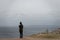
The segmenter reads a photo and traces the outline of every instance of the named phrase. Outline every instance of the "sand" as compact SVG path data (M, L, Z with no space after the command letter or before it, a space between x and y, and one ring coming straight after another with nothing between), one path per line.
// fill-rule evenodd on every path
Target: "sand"
M17 38L0 38L0 40L60 40L60 39L49 39L37 38L25 37L23 39Z

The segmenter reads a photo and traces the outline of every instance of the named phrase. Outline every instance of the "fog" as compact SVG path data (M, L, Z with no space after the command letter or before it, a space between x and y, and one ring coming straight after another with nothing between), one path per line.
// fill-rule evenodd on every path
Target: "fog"
M18 26L20 21L22 21L23 25L58 25L56 26L60 25L60 0L0 0L0 26Z

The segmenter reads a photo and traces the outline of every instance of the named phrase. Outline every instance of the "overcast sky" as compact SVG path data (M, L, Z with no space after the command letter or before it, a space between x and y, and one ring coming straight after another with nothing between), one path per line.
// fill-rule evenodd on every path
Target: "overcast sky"
M22 21L24 25L60 25L60 0L0 0L0 26L18 26L20 21Z

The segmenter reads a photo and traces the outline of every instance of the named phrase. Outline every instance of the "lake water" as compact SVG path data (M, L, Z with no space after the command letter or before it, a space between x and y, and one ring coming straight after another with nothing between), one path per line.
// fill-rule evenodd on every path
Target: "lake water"
M47 28L49 31L56 30L54 29L59 28L59 26L49 25L51 26L47 25L34 25L30 26L24 26L24 36L27 36L38 33L45 32ZM17 27L0 27L0 38L14 38L17 37L15 38L19 37L19 28Z

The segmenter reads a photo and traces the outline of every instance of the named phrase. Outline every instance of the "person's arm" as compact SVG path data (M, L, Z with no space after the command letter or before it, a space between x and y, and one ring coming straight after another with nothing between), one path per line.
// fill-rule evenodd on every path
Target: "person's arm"
M19 28L20 30L20 26L19 24Z

